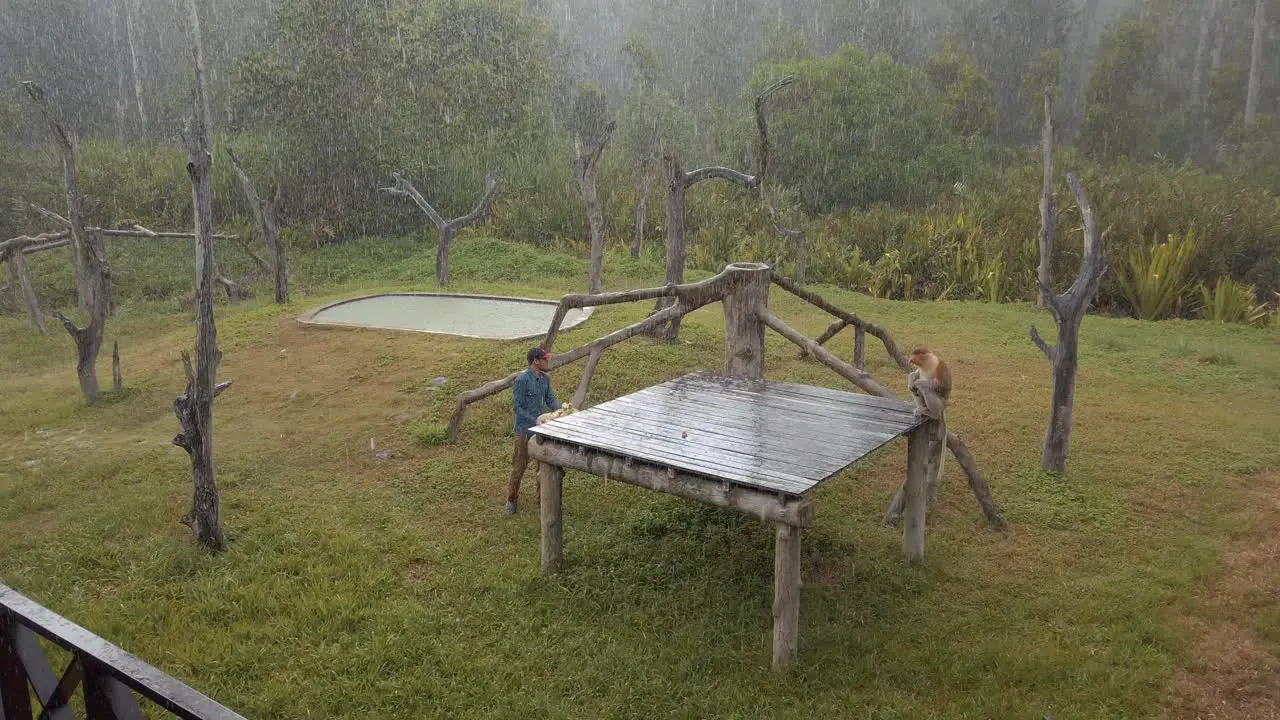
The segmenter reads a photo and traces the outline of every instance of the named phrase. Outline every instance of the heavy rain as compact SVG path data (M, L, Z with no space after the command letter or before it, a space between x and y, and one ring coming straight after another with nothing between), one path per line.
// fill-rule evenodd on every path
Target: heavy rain
M1280 33L1279 0L0 0L0 717L388 717L1280 718Z

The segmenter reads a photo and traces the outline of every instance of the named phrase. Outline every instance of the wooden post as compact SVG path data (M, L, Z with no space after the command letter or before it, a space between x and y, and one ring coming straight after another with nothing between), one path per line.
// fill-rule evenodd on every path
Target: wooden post
M767 265L759 263L734 263L725 269L734 274L730 291L723 300L726 334L726 361L728 374L755 380L763 380L765 371L765 326L760 319L760 313L768 307L769 289L771 281L771 270Z
M854 356L854 366L859 370L865 370L865 330L860 326L856 326L855 331Z
M801 533L800 528L785 524L778 524L776 532L773 614L773 669L782 670L793 664L798 653L800 595Z
M591 350L586 367L582 375L578 386L571 398L570 405L574 408L579 410L584 408L592 379L597 366L603 353L603 348L596 347Z
M32 712L28 682L17 646L17 632L19 626L15 615L4 608L0 608L0 718L32 718Z
M542 569L545 576L561 572L563 567L562 518L562 489L564 473L563 468L539 461L539 481L541 488L540 507L542 535L541 547Z
M924 558L925 531L927 507L927 489L930 459L931 439L939 432L935 421L928 421L908 435L907 479L904 488L905 519L903 541L903 552L906 559L912 562L922 562Z

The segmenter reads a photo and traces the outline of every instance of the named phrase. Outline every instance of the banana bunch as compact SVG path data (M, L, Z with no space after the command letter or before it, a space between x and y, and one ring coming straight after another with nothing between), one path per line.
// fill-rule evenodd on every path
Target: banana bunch
M544 414L538 417L536 421L538 425L544 424L568 415L572 414L577 411L568 403L564 403L560 409L552 412Z

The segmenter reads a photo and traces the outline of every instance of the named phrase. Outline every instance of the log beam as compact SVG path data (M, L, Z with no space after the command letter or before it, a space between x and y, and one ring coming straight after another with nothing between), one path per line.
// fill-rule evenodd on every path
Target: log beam
M815 356L818 360L849 381L869 394L896 399L896 395L878 383L866 372L844 362L820 346L815 341L800 334L767 310L760 317L764 324ZM990 494L988 483L979 470L970 452L958 435L949 431L946 436L947 445L967 475L969 487L973 492L989 523L998 530L1006 529L1007 525Z
M785 290L850 325L862 328L865 332L881 340L888 354L901 369L909 371L910 366L890 334L883 328L876 324L868 322L853 314L845 311L832 304L816 293L805 289L786 277L774 272L773 281Z
M580 379L580 381L571 399L570 404L574 409L584 409L592 380L597 366L603 353L602 348L593 348L588 358L587 365Z
M566 469L575 470L695 501L737 511L764 521L799 527L811 527L813 520L812 509L808 502L731 484L714 482L702 477L596 450L581 450L575 446L542 436L536 436L529 446L530 458Z

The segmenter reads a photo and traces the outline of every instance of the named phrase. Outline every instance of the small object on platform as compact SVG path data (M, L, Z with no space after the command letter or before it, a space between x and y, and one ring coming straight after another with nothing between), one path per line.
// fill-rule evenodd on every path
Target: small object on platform
M558 410L544 414L538 417L536 424L541 425L571 414L577 412L570 403L566 403Z

